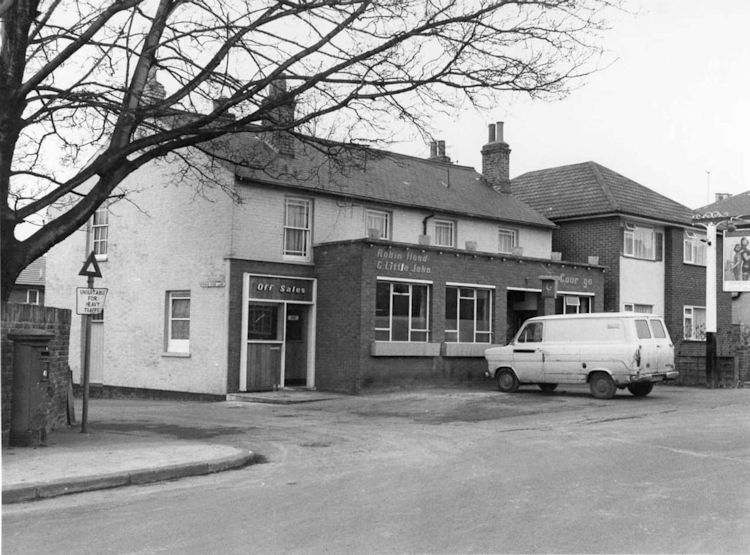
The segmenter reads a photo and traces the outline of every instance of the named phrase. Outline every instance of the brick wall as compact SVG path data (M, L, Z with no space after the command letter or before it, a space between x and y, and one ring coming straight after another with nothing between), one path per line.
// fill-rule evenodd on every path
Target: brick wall
M68 353L71 316L70 310L14 303L2 303L2 444L7 446L11 425L11 417L13 378L14 342L8 338L8 333L17 330L37 329L54 333L55 337L48 343L49 359L49 380L43 407L41 411L45 417L45 433L67 423L67 396L69 381Z
M482 356L371 356L370 351L374 338L377 277L430 281L430 344L441 344L444 340L446 282L494 286L493 327L496 343L504 343L507 326L507 287L541 289L540 275L565 275L567 280L561 289L580 292L588 290L596 295L594 309L600 311L603 288L602 270L585 265L577 266L566 263L436 248L397 245L376 241L354 241L325 244L315 248L316 274L318 281L316 382L319 388L358 393L363 387L466 382L484 379L485 362ZM385 258L377 253L391 249L402 258ZM406 251L427 260L416 262L404 256Z
M619 217L609 217L600 219L563 222L558 222L559 228L553 231L552 245L553 251L561 252L564 260L579 262L586 262L589 256L598 256L600 265L604 266L608 269L604 275L604 286L603 307L596 310L611 311L619 311L619 280L620 258L622 246L620 222Z

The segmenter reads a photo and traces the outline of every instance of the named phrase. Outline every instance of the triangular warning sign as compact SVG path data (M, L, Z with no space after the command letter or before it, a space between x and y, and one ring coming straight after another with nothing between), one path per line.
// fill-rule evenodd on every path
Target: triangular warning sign
M88 257L78 275L82 276L93 277L102 277L100 269L96 260L93 250Z

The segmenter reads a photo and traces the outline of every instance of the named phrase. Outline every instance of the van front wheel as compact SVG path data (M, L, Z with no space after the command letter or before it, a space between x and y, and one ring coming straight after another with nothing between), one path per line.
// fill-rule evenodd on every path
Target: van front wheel
M517 391L519 385L517 377L511 369L503 369L498 372L496 376L499 390L505 393L512 393Z
M637 397L647 396L652 390L653 388L653 383L649 382L642 382L628 385L627 387L631 394Z
M616 389L616 385L612 379L607 373L601 372L595 372L590 378L590 390L593 396L598 399L610 399L615 396Z

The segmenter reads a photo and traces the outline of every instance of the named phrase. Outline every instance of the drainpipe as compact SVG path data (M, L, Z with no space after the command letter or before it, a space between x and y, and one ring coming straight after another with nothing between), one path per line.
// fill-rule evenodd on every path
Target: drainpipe
M437 215L434 211L427 216L423 219L423 235L427 235L427 221L432 218L433 218Z

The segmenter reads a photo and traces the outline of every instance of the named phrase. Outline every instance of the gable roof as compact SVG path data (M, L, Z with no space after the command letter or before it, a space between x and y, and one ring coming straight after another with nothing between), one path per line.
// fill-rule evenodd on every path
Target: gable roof
M262 168L238 164L234 171L239 180L290 188L311 193L325 194L355 200L423 209L433 212L474 217L547 228L554 228L554 224L515 196L507 193L499 193L492 189L473 168L363 147L354 151L341 149L333 155L297 142L295 158L280 156L269 152L270 146L256 136L244 137L242 150L246 153L253 150L253 160L265 160Z
M45 279L46 267L46 258L42 256L31 263L21 272L16 280L16 285L41 286L45 286L46 278Z
M597 216L615 213L648 218L668 223L691 225L693 210L595 162L590 161L582 163L546 169L525 173L511 180L513 193L551 220Z

